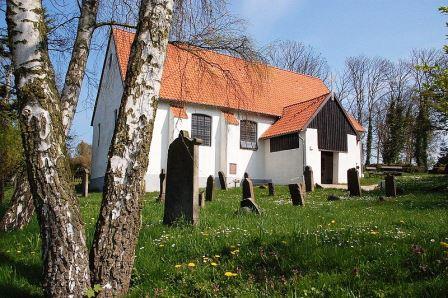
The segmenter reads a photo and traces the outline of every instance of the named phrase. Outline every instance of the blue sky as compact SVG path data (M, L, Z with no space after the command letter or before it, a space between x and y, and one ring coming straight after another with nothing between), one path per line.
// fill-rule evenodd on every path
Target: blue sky
M445 41L444 36L448 31L444 27L447 19L437 12L437 7L447 4L445 1L425 0L231 0L232 11L247 20L247 30L259 46L278 39L287 39L301 41L314 47L326 57L332 70L337 71L342 69L346 57L363 54L369 56L379 56L395 60L406 58L413 48L441 48ZM91 143L92 133L90 122L93 107L86 109L89 105L85 99L81 99L79 110L76 115L72 132L78 139Z

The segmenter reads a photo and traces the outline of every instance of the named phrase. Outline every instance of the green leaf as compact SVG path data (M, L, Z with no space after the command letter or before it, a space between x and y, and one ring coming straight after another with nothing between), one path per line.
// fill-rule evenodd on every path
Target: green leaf
M102 285L96 284L95 284L93 288L94 292L97 293L98 293L104 289L100 286Z
M95 293L93 289L92 288L88 288L90 289L87 289L86 294L87 297L90 298L91 298L95 297Z

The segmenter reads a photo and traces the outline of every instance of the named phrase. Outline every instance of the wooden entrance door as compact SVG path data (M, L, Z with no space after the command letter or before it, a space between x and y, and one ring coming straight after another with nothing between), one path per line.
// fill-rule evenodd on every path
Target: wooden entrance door
M332 184L333 182L333 152L329 152L323 151L321 153L321 183L326 184Z

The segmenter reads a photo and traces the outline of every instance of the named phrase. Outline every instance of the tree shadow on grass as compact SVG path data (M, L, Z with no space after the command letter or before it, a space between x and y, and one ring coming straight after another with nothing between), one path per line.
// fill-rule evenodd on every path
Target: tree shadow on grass
M10 257L2 252L0 252L0 266L9 266L21 277L27 280L29 284L39 287L41 286L41 269L40 265L36 264L28 264L21 261L15 260ZM7 284L0 282L0 296L4 295L6 297L37 297L31 293L24 288L21 288L16 285Z

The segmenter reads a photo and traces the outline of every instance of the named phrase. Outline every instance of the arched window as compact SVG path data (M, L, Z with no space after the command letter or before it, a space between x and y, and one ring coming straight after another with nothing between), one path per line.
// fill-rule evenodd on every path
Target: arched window
M252 121L246 120L241 120L240 123L240 148L243 149L257 150L258 149L257 144L257 123Z
M210 116L201 114L192 114L192 121L191 134L192 138L198 138L202 140L204 140L203 141L202 145L207 146L211 146L211 139L212 123L212 119Z

